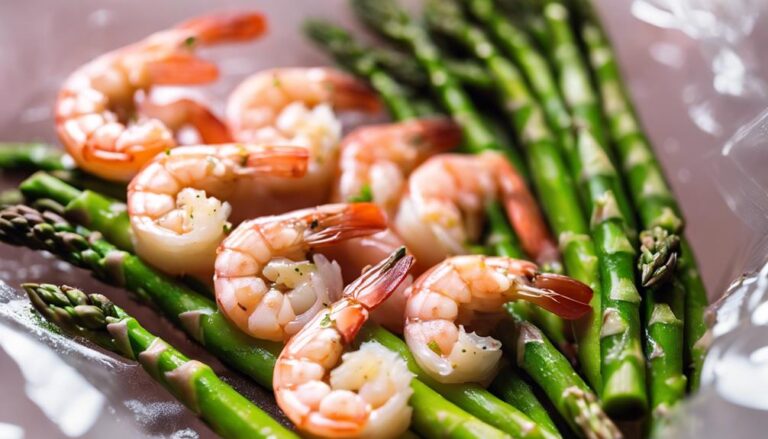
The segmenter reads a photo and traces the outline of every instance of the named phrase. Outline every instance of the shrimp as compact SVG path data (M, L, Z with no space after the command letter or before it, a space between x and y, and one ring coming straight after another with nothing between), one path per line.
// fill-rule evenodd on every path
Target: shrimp
M262 15L248 12L198 17L167 30L156 33L135 44L105 54L83 66L70 75L59 92L55 108L55 119L58 136L79 167L108 180L127 181L148 161L161 151L177 146L172 133L159 119L141 117L133 120L136 113L135 97L140 92L146 92L154 85L206 83L215 80L219 74L215 64L194 56L195 47L227 42L244 41L258 37L265 31L266 21ZM192 118L200 132L209 131L210 118ZM188 101L185 106L190 107L193 116L197 114Z
M262 182L273 194L268 200L261 203L265 209L263 214L272 214L327 202L336 170L341 134L341 124L333 110L359 110L369 112L379 111L381 106L376 94L362 82L351 76L330 68L281 68L263 71L250 76L231 93L226 108L227 122L236 141L255 142L281 142L308 148L310 159L308 172L303 178L294 180L274 179Z
M384 125L362 127L348 134L341 143L341 156L339 162L339 171L332 199L336 201L348 201L361 200L374 202L383 208L390 216L394 216L405 182L405 178L414 168L433 155L457 147L461 139L461 129L448 118L431 118Z
M516 171L500 153L489 151L477 155L443 154L430 159L416 169L409 178L407 191L402 200L394 221L394 228L420 262L429 266L436 264L447 256L471 253L466 246L478 237L481 231L483 210L487 203L496 198L500 198L527 254L542 265L558 265L559 253L535 200Z
M502 257L489 257L481 255L468 255L449 258L432 268L417 279L410 288L406 310L405 339L418 364L433 378L444 383L484 382L494 376L501 354L501 343L491 337L465 332L465 325L487 324L503 316L503 304L512 300L526 300L567 319L576 319L589 312L592 290L586 285L565 276L538 272L537 266L531 262Z
M347 239L367 235L383 230L386 226L385 214L372 203L351 204L331 204L287 213L282 215L254 219L241 223L220 245L216 259L214 283L217 302L224 315L244 332L256 338L278 341L283 341L296 332L322 308L340 296L342 283L339 265L328 263L324 257L315 254L315 265L306 261L309 251Z
M341 156L332 201L372 201L384 209L391 218L395 214L407 176L415 167L434 154L456 147L461 139L461 129L448 118L430 118L405 122L358 128L346 136L341 143ZM323 254L340 263L345 280L350 281L359 275L363 269L381 260L404 243L395 233L388 229L382 233L345 241L325 250ZM396 332L402 333L405 299L405 286L411 282L407 279L401 288L374 312L372 316L375 321ZM427 267L417 267L416 272L420 272Z
M260 187L253 181L268 176L299 177L305 173L308 160L306 150L299 147L254 145L250 144L224 144L213 146L183 146L161 153L143 168L128 185L127 203L135 250L139 256L163 271L173 274L190 274L203 279L211 279L217 247L224 238L229 227L227 220L239 221L248 217L252 210L248 208L254 204L249 199L260 194ZM229 218L234 206L235 216Z
M368 271L344 290L344 296L329 308L319 313L298 333L288 342L278 358L274 371L273 386L277 403L298 429L314 437L342 437L389 438L398 437L409 427L412 411L408 403L412 391L410 384L413 377L404 360L396 353L375 342L363 343L357 351L342 354L345 346L351 344L370 312L390 294L404 278L413 260L402 248L390 257Z

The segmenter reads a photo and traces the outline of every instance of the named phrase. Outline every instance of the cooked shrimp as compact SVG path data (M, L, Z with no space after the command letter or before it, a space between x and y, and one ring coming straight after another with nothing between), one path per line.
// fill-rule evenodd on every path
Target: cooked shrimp
M341 155L339 163L339 173L334 189L333 201L350 201L359 200L375 202L389 214L394 216L408 174L417 166L431 156L457 146L461 140L461 129L448 118L431 118L384 125L362 127L348 134L341 143Z
M328 68L281 68L259 72L248 78L233 91L229 98L226 111L228 123L236 140L251 142L281 142L305 147L309 150L310 161L307 175L300 179L289 181L278 179L261 183L273 193L270 202L262 203L266 210L263 214L271 214L322 203L328 200L338 160L341 124L333 110L355 110L374 112L380 109L379 101L375 93L362 82L347 74Z
M434 154L456 147L461 139L461 130L448 118L430 118L398 123L362 127L351 132L342 140L338 174L334 188L333 201L372 201L384 209L391 218L395 214L407 176L415 167ZM345 280L350 281L359 275L363 269L380 261L393 251L405 243L389 229L374 235L345 241L325 250L324 254L340 264ZM374 321L396 332L402 332L405 301L404 293L407 282L372 314ZM420 272L428 267L418 267L415 272Z
M357 333L368 318L368 313L386 298L404 278L413 260L400 250L364 274L344 290L344 297L327 309L319 313L298 333L287 344L278 358L274 371L273 386L277 403L298 429L312 436L335 438L391 438L398 437L409 427L412 409L407 405L412 392L410 385L413 376L403 359L396 353L375 342L363 343L357 351L342 354L346 346L352 343Z
M139 106L139 111L142 116L149 117L159 120L170 130L175 133L179 131L186 126L191 126L197 131L200 144L217 144L233 142L233 138L227 125L214 114L208 106L194 99L185 97L162 103L147 101L142 102Z
M172 84L184 85L209 82L217 79L218 71L214 64L196 57L194 51L196 47L226 42L243 41L257 37L265 31L266 22L262 15L255 13L236 13L198 17L167 30L156 33L139 42L103 55L80 68L67 79L59 93L55 109L55 116L58 135L70 154L82 169L106 179L126 182L148 161L163 150L176 146L172 132L158 119L139 117L133 120L136 115L135 97L138 91L147 92L153 85ZM201 132L208 129L205 118L192 121Z
M251 198L260 196L260 188L255 180L270 176L299 177L306 171L307 154L305 149L298 147L284 147L243 144L223 144L215 146L189 146L179 147L160 154L135 176L128 186L127 202L135 249L138 255L161 270L174 274L191 274L208 280L213 272L216 249L225 236L228 228L227 220L238 221L246 218L253 211ZM229 219L233 206L235 215Z
M483 224L482 217L486 204L495 199L500 198L527 254L541 265L557 264L559 253L557 247L549 233L535 200L516 171L500 153L488 151L477 155L443 154L430 159L416 169L409 178L407 191L402 200L393 226L420 262L429 266L436 264L447 256L471 253L466 245L477 239Z
M222 312L244 332L256 338L283 341L296 332L321 309L340 296L342 281L338 265L318 262L317 256L313 265L307 261L308 253L314 249L329 245L343 240L375 233L387 227L382 210L370 203L331 204L270 217L263 217L243 222L224 240L218 250L215 266L215 289L217 301ZM339 285L335 291L331 285Z
M554 274L539 273L535 263L503 257L490 257L478 255L452 257L435 266L418 278L411 287L406 310L405 339L418 364L436 380L447 383L482 382L492 378L501 355L501 343L491 337L465 332L465 326L492 322L503 314L503 305L510 300L527 300L567 319L575 319L590 311L589 302L593 293L589 287L571 278Z

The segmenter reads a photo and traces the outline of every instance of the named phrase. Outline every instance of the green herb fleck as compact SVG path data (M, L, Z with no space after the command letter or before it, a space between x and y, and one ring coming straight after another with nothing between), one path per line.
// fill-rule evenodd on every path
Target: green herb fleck
M330 317L330 313L326 313L322 319L321 318L320 324L321 328L326 328L330 326L333 322L333 321Z
M428 348L434 352L439 355L443 354L442 353L439 346L437 342L433 340L430 340L427 344Z
M184 42L184 44L188 47L192 47L195 45L196 41L196 37L195 36L191 36L187 38L186 38Z
M373 202L373 196L371 187L367 184L362 186L359 194L348 198L348 202L352 203L363 202Z

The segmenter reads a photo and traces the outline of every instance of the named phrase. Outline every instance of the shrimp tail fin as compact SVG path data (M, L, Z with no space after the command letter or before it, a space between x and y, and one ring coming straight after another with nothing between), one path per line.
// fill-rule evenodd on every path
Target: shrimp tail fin
M333 88L333 105L338 108L344 110L348 109L365 111L371 113L375 113L381 111L382 105L377 93L372 90L366 83L353 76L331 69L323 69L329 87Z
M195 39L190 44L199 43L204 45L231 42L247 41L263 35L267 29L267 20L264 15L256 12L233 12L229 13L202 16L188 20L176 26L177 29L190 31Z
M406 248L403 246L394 251L391 255L366 271L344 289L344 297L351 297L371 310L388 298L399 286L406 277L415 260L413 256L407 254Z
M458 146L462 139L462 130L452 119L444 117L430 117L432 118L421 119L413 122L418 124L418 130L414 135L416 143L422 144L433 154L450 150Z
M406 277L414 262L413 256L407 255L405 247L401 247L388 257L369 269L344 289L344 300L352 300L357 305L344 308L333 314L337 329L342 335L346 342L351 342L367 319L368 313L388 298L400 285ZM363 310L357 308L362 305Z
M304 176L308 170L309 156L307 149L301 147L285 146L265 146L249 152L247 158L246 165L250 172L280 177L291 177L296 178Z
M337 205L342 208L332 213L321 212L310 216L312 224L305 240L311 246L331 245L339 242L358 237L371 235L386 229L387 223L385 215L381 209L374 203L352 203Z
M590 287L569 277L550 273L536 273L533 278L533 286L523 288L518 292L518 296L524 299L558 315L563 318L570 320L580 318L592 310L590 303L593 293Z
M147 68L151 83L155 85L193 85L207 83L214 81L218 78L219 74L218 66L214 62L205 60L198 57L191 53L175 53L160 59L147 63Z

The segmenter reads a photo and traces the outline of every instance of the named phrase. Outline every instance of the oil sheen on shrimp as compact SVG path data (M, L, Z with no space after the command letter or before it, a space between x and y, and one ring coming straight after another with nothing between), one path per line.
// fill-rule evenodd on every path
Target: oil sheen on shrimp
M460 128L448 118L429 118L397 123L361 127L346 135L341 144L341 155L332 200L336 202L349 201L371 201L383 208L390 218L394 216L408 175L413 169L429 157L456 147L462 138ZM405 243L388 228L385 232L345 241L324 250L324 254L341 265L345 281L350 282L366 268L377 263ZM407 281L386 302L379 306L372 316L375 321L398 333L402 332L405 301L405 286L411 282ZM425 267L418 266L413 269L419 274Z
M386 220L382 211L372 203L331 204L269 217L263 217L243 222L221 243L216 260L214 282L217 301L222 312L245 333L257 338L278 341L284 341L298 330L321 309L339 297L342 283L339 265L318 262L319 255L315 255L315 264L308 263L308 256L311 251L343 240L379 232L386 227ZM331 288L334 284L340 288Z
M426 161L410 175L407 188L394 222L394 228L421 263L430 266L438 263L447 256L471 253L466 246L478 239L483 225L484 209L488 203L496 199L501 201L526 253L541 265L558 264L559 253L535 200L522 179L501 153L489 151L476 155L442 154Z
M465 327L492 330L491 322L497 322L503 315L503 305L510 300L526 300L567 319L576 319L589 312L592 290L586 285L565 276L538 272L537 266L531 262L502 257L490 257L479 255L468 255L449 258L432 268L417 279L410 288L406 310L405 339L418 364L432 377L445 383L486 382L494 376L501 354L501 343L489 336L481 336L474 332L466 332Z
M410 384L413 376L401 356L377 343L371 342L362 344L359 350L343 354L367 319L369 312L381 303L404 279L414 259L401 249L368 271L344 290L344 297L319 313L288 342L278 358L274 371L273 386L277 403L299 430L313 437L344 438L397 438L409 427L412 411L408 403L412 391Z
M229 227L228 220L239 221L251 215L253 203L251 199L260 195L260 187L257 181L268 176L299 177L306 171L307 154L305 149L298 147L243 144L223 144L215 146L183 146L160 154L138 173L128 186L127 202L135 249L138 255L156 267L171 274L191 274L209 280L213 272L216 248L224 238ZM229 217L234 208L235 216Z
M260 204L265 208L264 214L272 214L326 202L329 198L332 181L336 171L341 133L341 124L335 112L349 110L372 112L379 111L380 105L376 94L361 81L349 75L330 68L279 68L259 72L246 79L230 94L226 110L228 123L236 140L250 142L279 142L306 147L310 157L308 172L303 178L294 180L273 179L262 182L262 186L269 188L273 195Z
M139 42L103 55L75 71L65 82L58 95L55 110L57 132L62 142L79 167L103 178L116 181L128 181L148 161L161 151L177 146L172 131L158 119L143 117L137 113L135 98L138 92L147 92L154 85L182 85L206 83L215 80L218 75L217 67L212 63L196 57L194 53L197 47L227 42L246 41L260 36L265 30L266 22L262 14L242 12L199 17L180 24L171 29L153 34ZM188 110L188 123L195 124L202 135L214 131L220 131L222 126L206 109L191 101L177 103L175 108Z

